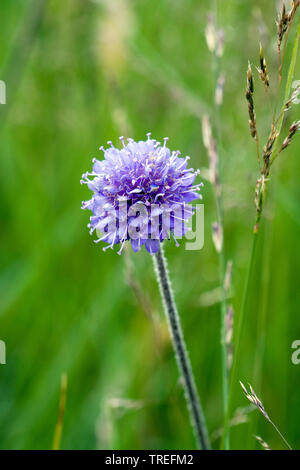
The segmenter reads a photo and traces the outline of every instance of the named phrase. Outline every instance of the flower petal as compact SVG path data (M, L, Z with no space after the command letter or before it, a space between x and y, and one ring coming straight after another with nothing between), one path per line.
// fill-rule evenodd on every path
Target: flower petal
M147 239L145 246L148 252L152 255L156 253L159 249L159 242L160 241L156 240Z

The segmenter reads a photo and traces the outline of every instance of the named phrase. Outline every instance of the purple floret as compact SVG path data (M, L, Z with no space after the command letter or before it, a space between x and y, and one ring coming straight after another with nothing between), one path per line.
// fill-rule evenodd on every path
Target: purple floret
M82 208L91 210L93 214L90 218L90 233L96 232L99 237L95 242L103 241L109 244L104 249L120 244L119 255L126 240L130 240L133 251L138 252L144 244L149 253L153 254L158 251L160 243L172 236L178 246L176 238L184 235L188 229L186 223L195 211L188 203L196 199L201 199L200 190L202 183L194 184L195 178L199 172L187 167L189 157L181 158L179 151L170 151L166 145L168 138L164 139L163 145L151 138L150 132L146 141L136 142L131 138L126 145L123 137L119 137L124 148L116 149L110 141L108 149L100 148L104 153L104 160L93 159L93 172L83 174L81 184L87 184L93 195L91 199L82 203Z

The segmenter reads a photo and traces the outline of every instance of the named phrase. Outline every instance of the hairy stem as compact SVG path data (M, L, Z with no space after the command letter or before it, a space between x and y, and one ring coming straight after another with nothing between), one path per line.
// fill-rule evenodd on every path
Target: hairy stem
M184 340L183 334L177 309L172 290L163 249L161 244L159 251L153 256L155 269L158 281L166 315L171 333L176 359L183 382L185 394L191 419L199 448L205 450L210 449L210 446L205 421L199 397L197 392L194 378L190 362Z

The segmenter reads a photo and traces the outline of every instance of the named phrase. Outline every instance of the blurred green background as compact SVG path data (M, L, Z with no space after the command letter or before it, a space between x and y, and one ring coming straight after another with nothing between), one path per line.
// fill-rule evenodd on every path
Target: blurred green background
M78 184L82 173L91 168L91 158L99 155L97 147L122 135L143 139L150 129L157 140L169 135L169 146L191 156L191 166L206 169L208 164L201 133L201 118L205 112L215 119L213 64L204 33L214 3L202 0L64 0L1 0L0 59L0 79L7 83L7 105L0 105L0 215L1 219L0 270L0 338L7 343L7 365L0 365L0 447L4 449L51 449L58 412L61 374L68 375L67 399L61 449L192 449L195 445L149 254L144 251L135 255L128 251L119 257L115 251L103 252L87 232L89 213L80 209L81 201L90 198L88 189ZM292 342L300 337L300 298L299 281L300 255L299 160L300 138L296 139L276 163L256 260L239 361L239 379L251 383L271 416L293 447L300 449L300 366L291 364ZM276 79L276 1L219 0L218 20L225 33L225 50L220 66L226 77L224 101L221 111L222 145L222 172L225 212L225 256L233 261L232 303L238 316L249 255L254 214L253 193L258 171L254 144L249 135L247 109L244 97L247 60L258 64L259 40L263 42L272 84ZM203 188L205 211L205 245L201 251L188 251L169 242L165 247L186 339L214 448L220 446L219 431L223 424L219 334L218 259L211 237L211 225L216 218L214 195L209 181ZM257 433L274 449L283 448L279 436L257 411L249 412L249 404L236 383L234 408L241 411L232 432L233 449L261 448L252 435ZM256 73L258 123L264 138L269 132L270 112ZM296 106L285 121L285 133L299 110ZM299 64L294 77L300 78Z

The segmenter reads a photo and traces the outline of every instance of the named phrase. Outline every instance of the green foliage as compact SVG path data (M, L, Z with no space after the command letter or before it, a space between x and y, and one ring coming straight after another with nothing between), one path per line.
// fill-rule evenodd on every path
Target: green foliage
M61 448L70 449L114 448L119 449L185 449L194 447L194 441L161 306L150 256L145 252L132 256L135 276L151 300L156 324L146 315L127 281L125 258L109 250L105 254L87 233L88 213L80 210L81 201L89 197L88 189L79 185L81 174L89 168L99 146L122 135L143 138L149 129L158 140L169 135L169 146L191 156L192 167L206 168L208 163L201 135L201 116L204 111L213 116L213 66L204 35L209 9L209 2L169 0L154 2L147 0L48 1L38 13L35 2L1 0L2 27L0 31L0 76L7 84L7 104L0 108L0 214L1 218L0 271L0 339L7 343L7 364L0 367L0 447L4 449L51 449L58 410L61 373L68 374L67 401ZM273 419L295 449L300 448L299 421L299 387L300 367L291 363L291 343L300 337L299 315L300 297L298 274L300 267L299 155L300 141L296 136L290 147L276 160L256 258L239 359L239 380L252 383ZM225 50L221 66L226 76L224 103L221 109L225 239L226 258L233 261L233 302L235 314L239 313L255 215L253 195L257 172L256 146L249 135L247 105L244 98L248 60L259 65L259 38L263 43L271 83L270 92L275 92L277 62L274 2L226 0L220 9L219 20L225 31ZM203 303L203 295L219 286L218 258L211 239L211 225L216 219L214 195L209 182L204 182L205 244L201 251L186 251L168 244L165 249L186 339L210 434L222 426L220 321L218 298L211 304ZM254 412L249 415L249 422L232 428L231 446L237 449L260 448L252 434L258 434L273 448L282 448L282 443L269 424ZM256 112L262 135L268 136L270 119L263 88L256 77ZM237 384L235 394L235 408L249 406ZM296 105L283 123L286 133L299 114ZM296 67L295 79L300 79L299 62ZM218 449L219 439L212 443Z

